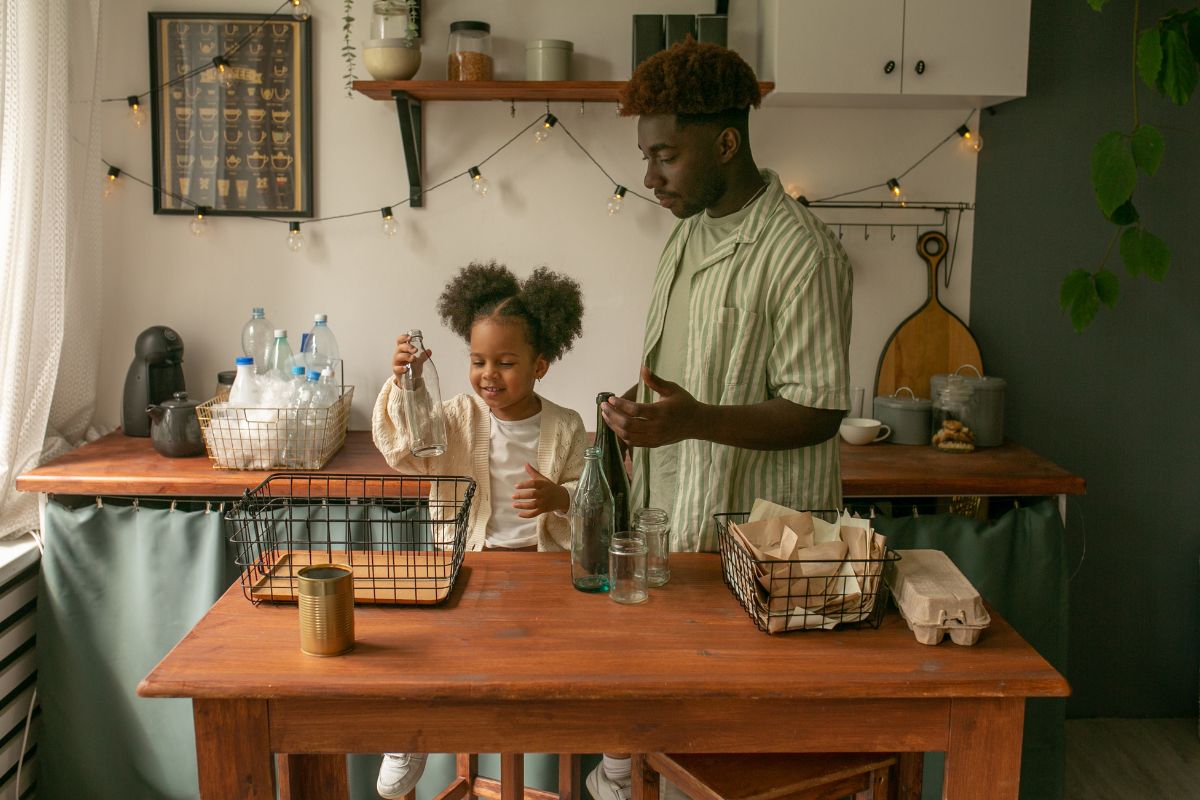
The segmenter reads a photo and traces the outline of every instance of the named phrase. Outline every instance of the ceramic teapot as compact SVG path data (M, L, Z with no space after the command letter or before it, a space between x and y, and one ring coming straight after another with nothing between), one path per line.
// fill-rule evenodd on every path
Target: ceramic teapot
M188 399L187 392L174 392L173 399L164 401L160 404L147 406L146 412L151 418L150 435L154 449L166 457L186 457L204 455L205 448L196 410L198 402Z

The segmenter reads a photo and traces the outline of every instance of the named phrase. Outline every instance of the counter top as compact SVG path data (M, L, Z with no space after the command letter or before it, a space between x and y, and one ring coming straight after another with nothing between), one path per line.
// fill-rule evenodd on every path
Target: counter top
M1084 493L1086 481L1014 442L968 454L947 454L929 447L882 444L854 446L841 443L842 490L846 497L897 497L967 495L1051 495ZM236 497L268 477L269 471L215 469L207 457L173 459L160 456L152 447L150 438L128 437L116 431L17 477L16 488L21 491L55 494L194 497ZM351 474L384 475L394 474L375 448L368 431L350 431L344 447L319 474Z

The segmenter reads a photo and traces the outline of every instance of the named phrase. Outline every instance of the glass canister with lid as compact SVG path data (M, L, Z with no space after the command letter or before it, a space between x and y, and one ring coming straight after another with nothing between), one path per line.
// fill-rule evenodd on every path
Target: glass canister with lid
M966 364L959 367L953 374L963 379L972 387L973 393L972 403L968 418L964 421L974 434L974 444L978 447L990 447L1003 445L1004 435L1004 417L1006 382L1003 378L981 374L974 365ZM930 379L931 392L935 397L950 376L946 374L935 374Z
M460 20L451 23L448 47L448 79L452 81L493 81L493 61L490 23L471 20Z
M934 394L932 401L932 420L933 434L931 440L932 445L939 450L949 452L970 452L975 449L974 434L969 425L973 410L974 390L970 383L961 376L956 374L947 376L945 383Z

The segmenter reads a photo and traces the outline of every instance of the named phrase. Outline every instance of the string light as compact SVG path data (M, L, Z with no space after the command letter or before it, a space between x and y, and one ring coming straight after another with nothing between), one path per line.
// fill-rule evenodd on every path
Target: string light
M617 185L607 204L607 209L610 216L618 214L621 211L624 197L628 190L623 186Z
M304 236L300 228L300 223L292 220L289 224L289 231L287 239L287 246L293 252L299 252L302 248L304 244Z
M234 77L232 68L227 60L222 56L217 56L213 58L212 63L217 72L218 81L225 87L232 85Z
M983 139L981 135L978 131L972 131L965 123L956 129L956 133L961 137L963 146L970 151L977 152L981 151L983 144Z
M902 206L907 205L907 197L897 178L889 178L886 184L888 189L895 199Z
M477 166L473 166L468 169L468 174L472 181L473 190L480 197L486 197L489 187L487 179L483 177Z
M382 220L382 231L387 238L393 238L399 230L398 224L394 218L392 206L385 206L380 209Z
M558 119L551 113L547 112L541 126L535 133L535 143L543 143L550 135L551 129L558 123Z
M131 95L126 98L129 109L129 115L135 127L140 128L146 123L146 114L137 95Z
M120 176L121 170L115 166L109 166L104 182L103 197L108 198L118 189L117 180Z
M303 21L308 19L311 13L308 3L303 0L291 0L292 9L291 13L294 18L299 21Z
M190 230L193 235L199 237L204 235L207 230L207 217L208 207L200 205L195 207L194 215L190 225Z

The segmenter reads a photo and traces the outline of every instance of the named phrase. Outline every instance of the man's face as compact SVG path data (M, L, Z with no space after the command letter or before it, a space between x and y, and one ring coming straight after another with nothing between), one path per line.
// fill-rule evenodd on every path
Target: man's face
M677 126L675 115L643 115L638 119L638 145L646 162L644 185L653 192L660 204L681 219L695 215L715 204L726 192L726 182L722 174L717 132L707 125Z

